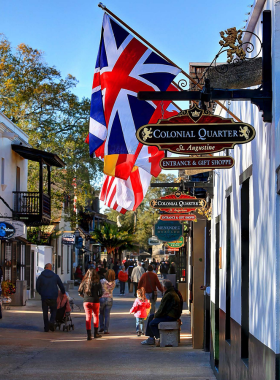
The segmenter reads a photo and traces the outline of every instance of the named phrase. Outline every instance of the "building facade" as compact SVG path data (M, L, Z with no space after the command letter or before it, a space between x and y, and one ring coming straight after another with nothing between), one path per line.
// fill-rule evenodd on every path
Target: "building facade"
M256 137L252 142L242 145L237 145L227 153L236 160L233 169L215 171L214 184L213 215L211 225L211 293L210 299L211 317L211 362L217 378L224 380L254 380L263 379L270 380L279 378L280 328L280 236L279 232L280 222L279 174L280 156L280 45L280 2L273 0L266 1L256 0L252 8L246 27L262 39L262 23L263 11L270 10L272 19L272 72L273 94L272 123L263 122L262 113L248 101L233 102L229 105L232 112L244 122L253 125L256 131ZM215 113L228 118L227 113L218 106ZM260 48L257 38L251 34L251 41L257 49ZM220 156L227 155L221 151Z

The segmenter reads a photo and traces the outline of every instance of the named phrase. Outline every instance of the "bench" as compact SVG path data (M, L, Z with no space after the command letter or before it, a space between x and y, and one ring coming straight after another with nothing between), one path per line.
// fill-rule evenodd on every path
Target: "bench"
M178 321L170 322L163 322L159 323L160 341L160 347L178 347L178 345L180 341L180 328L181 322L179 319Z

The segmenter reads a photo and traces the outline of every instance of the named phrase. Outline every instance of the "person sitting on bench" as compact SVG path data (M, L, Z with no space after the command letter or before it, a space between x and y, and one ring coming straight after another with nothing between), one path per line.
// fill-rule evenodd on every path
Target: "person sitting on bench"
M148 320L146 332L147 339L141 342L141 344L146 345L155 345L155 338L158 339L160 338L158 326L160 322L172 322L176 321L180 318L181 314L181 306L179 297L175 291L171 281L169 280L163 280L163 289L164 295L161 301L159 308L155 314L151 314Z

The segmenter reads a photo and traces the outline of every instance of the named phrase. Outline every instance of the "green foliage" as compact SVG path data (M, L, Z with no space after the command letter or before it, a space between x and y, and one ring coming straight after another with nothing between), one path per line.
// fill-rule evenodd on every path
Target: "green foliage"
M14 51L5 35L0 35L0 110L26 133L29 137L29 142L33 147L57 154L66 164L65 169L52 168L53 196L52 196L54 208L60 207L64 194L74 194L72 183L76 177L78 204L84 205L85 199L89 197L98 186L102 173L102 162L97 159L89 158L88 146L84 141L88 133L88 129L90 110L90 99L80 99L72 93L78 81L69 73L66 78L62 78L60 73L55 67L51 67L44 61L43 52L22 43ZM28 190L33 191L38 191L38 163L29 161Z
M150 187L143 201L136 211L128 211L124 216L114 210L109 210L104 212L108 215L108 219L117 222L118 217L122 227L128 231L133 234L133 238L135 242L139 245L141 249L147 250L151 247L148 244L148 240L152 235L152 229L154 225L158 220L159 214L156 210L150 207L150 201L153 199L170 194L177 190L174 188L168 188L158 187L154 188ZM157 182L162 183L173 183L176 177L172 175L161 174L156 178L153 177L151 182L153 183Z
M126 248L126 246L133 246L133 238L129 232L123 229L118 229L117 225L113 224L106 223L98 229L97 227L92 234L92 238L106 247L108 254L112 253L115 249L120 248Z

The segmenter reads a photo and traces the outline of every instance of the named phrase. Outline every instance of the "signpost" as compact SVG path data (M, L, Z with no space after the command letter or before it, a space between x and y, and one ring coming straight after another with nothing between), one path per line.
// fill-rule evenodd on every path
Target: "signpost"
M170 242L167 244L168 249L171 248L178 248L178 249L182 247L183 245L184 247L184 240L183 235L181 238L176 241Z
M234 159L229 156L217 156L213 157L205 156L199 157L191 158L193 157L187 157L165 158L161 159L160 164L161 168L166 170L185 169L226 169L230 168L234 166Z
M184 194L178 191L176 193L162 197L158 199L154 199L149 203L152 208L163 210L168 213L181 212L185 213L189 212L194 211L198 208L203 208L207 205L205 199L196 198L187 194Z
M10 220L4 220L0 222L1 223L5 223L9 225L12 225L15 230L15 231L12 237L15 238L19 236L21 236L25 234L26 227L25 223L16 220L12 220L8 219Z
M196 221L196 215L192 214L183 215L181 214L163 214L161 215L160 216L160 220L165 221Z
M148 239L148 244L153 246L154 245L160 245L162 244L158 239L156 236L152 236L152 237Z
M75 245L75 235L70 233L64 233L62 236L62 244L67 245Z
M12 224L5 222L0 222L0 240L3 240L12 238L15 234L15 228Z
M159 240L167 242L171 242L178 239L182 236L183 232L183 226L180 222L174 221L166 222L159 220L155 225L155 235Z
M181 112L177 115L165 120L159 120L157 124L148 124L143 126L138 129L136 135L138 140L143 144L156 146L161 150L169 150L170 152L193 155L218 152L223 150L232 148L237 144L242 144L247 143L253 140L255 136L255 129L249 124L241 122L235 122L231 119L219 117L201 109L194 105L192 108Z

